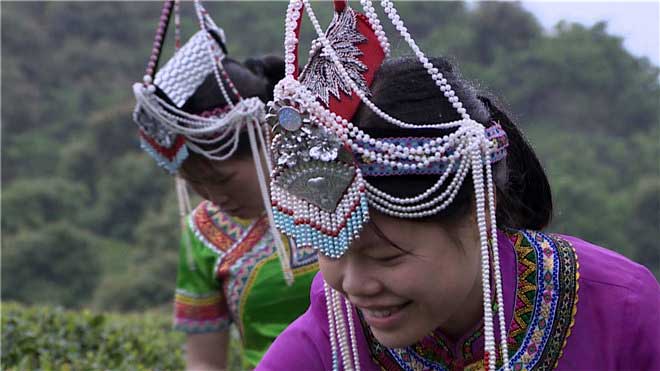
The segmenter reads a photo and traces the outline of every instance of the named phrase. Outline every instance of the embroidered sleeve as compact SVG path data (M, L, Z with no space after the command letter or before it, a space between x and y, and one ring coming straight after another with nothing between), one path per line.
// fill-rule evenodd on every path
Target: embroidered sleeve
M176 288L174 328L188 333L195 333L214 332L226 330L231 322L221 284L217 279L215 273L215 268L218 257L213 251L205 247L202 242L198 240L193 232L189 228L183 238L189 238L191 251L187 251L185 240L183 241L180 251Z

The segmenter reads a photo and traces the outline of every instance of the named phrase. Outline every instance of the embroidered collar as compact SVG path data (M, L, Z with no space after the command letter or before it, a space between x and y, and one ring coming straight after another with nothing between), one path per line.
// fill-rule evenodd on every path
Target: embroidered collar
M569 242L557 236L531 231L514 231L507 235L515 250L516 268L516 283L514 313L508 327L508 343L511 369L516 371L529 370L553 369L557 364L573 323L576 311L578 282L577 259L575 252ZM475 329L472 333L453 345L437 330L410 347L397 349L387 348L376 341L367 324L360 317L362 326L369 345L372 358L383 370L404 370L408 371L427 370L483 370L483 323Z

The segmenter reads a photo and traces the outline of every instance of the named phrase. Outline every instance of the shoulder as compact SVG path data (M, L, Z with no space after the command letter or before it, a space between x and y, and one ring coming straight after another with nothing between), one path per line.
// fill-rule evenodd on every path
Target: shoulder
M576 253L579 264L579 299L573 339L573 344L582 344L576 348L590 347L594 349L600 346L600 354L608 353L607 357L602 357L592 362L610 361L608 368L621 369L630 368L634 365L634 369L660 369L660 341L657 335L660 331L660 286L652 273L646 268L615 252L571 236L559 236L571 243Z
M660 294L660 288L652 273L645 267L627 258L620 254L572 236L558 235L560 237L571 243L577 256L579 267L580 282L584 283L588 282L593 284L611 288L616 290L620 289L631 293L646 292L655 292L656 295Z

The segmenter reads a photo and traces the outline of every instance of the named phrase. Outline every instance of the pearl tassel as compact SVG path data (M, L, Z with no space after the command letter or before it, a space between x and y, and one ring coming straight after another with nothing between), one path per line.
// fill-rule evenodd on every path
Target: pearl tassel
M483 298L484 316L484 336L485 356L487 360L490 371L495 371L495 343L493 329L493 321L490 284L490 263L485 210L483 175L483 168L478 149L474 148L471 152L474 188L475 193L477 216L477 221L480 239L481 249Z
M354 367L355 371L360 371L359 353L357 345L357 339L356 334L355 327L352 314L353 309L352 305L348 299L344 298L345 307L347 312L347 318L349 326L350 348L351 352L353 356L353 360L355 368Z
M504 370L510 371L508 348L506 325L504 311L504 307L502 283L498 243L497 230L494 188L492 173L492 166L488 160L485 165L486 169L486 175L488 198L488 204L491 232L490 230L491 246L493 253L493 264L494 278L496 286L496 294L497 306L500 334L500 349L502 357ZM491 151L489 146L487 152L489 155Z
M341 353L341 359L344 370L360 371L359 353L357 343L357 338L352 313L353 308L351 303L339 293L333 289L324 280L324 291L326 302L327 315L329 328L329 340L332 353L332 371L339 371L339 353ZM344 303L346 311L346 318L343 313L342 303ZM346 332L346 319L348 322L348 335Z
M331 348L332 358L332 371L339 371L339 364L337 348L337 342L336 323L333 308L333 299L332 290L324 280L324 291L326 302L327 315L329 328L329 340Z
M175 178L175 186L177 197L179 212L179 216L180 226L183 233L183 242L187 260L188 266L192 271L196 270L192 249L192 245L188 231L187 222L188 215L191 213L190 202L187 191L185 180L177 175Z
M345 370L354 370L352 363L351 350L349 346L349 342L346 330L346 324L342 306L342 299L339 293L331 289L333 310L334 311L337 328L338 339L340 347L342 363Z
M268 191L268 186L265 179L264 171L261 160L254 127L259 125L258 121L254 121L252 124L248 124L248 132L252 154L255 165L263 201L268 218L269 225L279 258L285 281L290 286L294 283L294 277L290 263L289 256L283 244L281 235L275 226L275 223ZM266 147L263 151L267 151Z

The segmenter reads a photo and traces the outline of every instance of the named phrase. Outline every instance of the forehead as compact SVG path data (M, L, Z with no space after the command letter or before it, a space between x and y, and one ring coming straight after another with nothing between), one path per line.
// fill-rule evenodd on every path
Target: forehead
M371 216L369 222L365 224L357 239L353 241L350 247L351 250L357 251L381 247L389 247L400 244L402 239L409 233L410 226L405 225L408 223L401 223L401 219L386 216L382 214L370 210Z
M184 178L189 179L202 180L206 178L223 175L231 169L231 159L223 161L214 161L195 157L193 158L186 159L181 169L181 174Z

